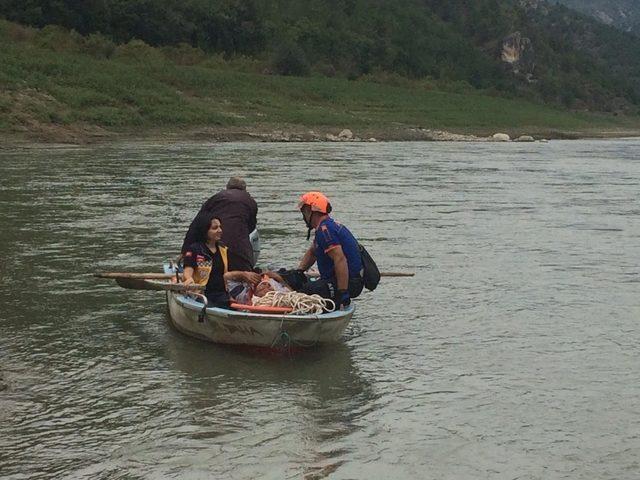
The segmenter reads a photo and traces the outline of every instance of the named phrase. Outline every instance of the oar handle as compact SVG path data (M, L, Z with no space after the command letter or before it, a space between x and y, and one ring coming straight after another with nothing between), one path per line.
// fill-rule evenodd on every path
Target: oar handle
M180 292L201 291L205 289L205 286L203 285L194 284L186 285L178 283L168 283L158 282L153 285L157 285L163 289L173 291Z
M142 279L168 279L173 278L174 274L156 273L145 273L123 272L96 272L93 276L100 278L105 278L112 279L119 278Z
M381 277L411 277L415 276L415 272L380 272ZM319 272L306 272L306 275L310 277L316 277L320 276Z

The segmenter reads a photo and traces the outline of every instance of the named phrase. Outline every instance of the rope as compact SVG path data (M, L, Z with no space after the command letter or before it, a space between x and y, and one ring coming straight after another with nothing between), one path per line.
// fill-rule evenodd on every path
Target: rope
M293 307L292 314L321 314L326 311L331 312L335 310L335 304L332 300L323 298L316 294L312 295L296 292L283 292L269 291L262 297L253 297L252 302L254 306L265 306L288 307Z

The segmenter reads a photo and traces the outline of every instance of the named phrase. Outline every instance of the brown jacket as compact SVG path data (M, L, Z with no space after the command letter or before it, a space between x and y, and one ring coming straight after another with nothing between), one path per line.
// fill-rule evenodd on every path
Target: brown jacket
M258 206L249 193L244 190L234 189L226 189L219 192L207 200L202 206L197 215L191 223L183 242L182 253L184 253L189 246L196 241L195 234L196 219L203 214L211 214L220 219L222 226L222 242L229 247L228 257L229 261L229 270L251 271L254 265L253 250L248 236L256 227Z

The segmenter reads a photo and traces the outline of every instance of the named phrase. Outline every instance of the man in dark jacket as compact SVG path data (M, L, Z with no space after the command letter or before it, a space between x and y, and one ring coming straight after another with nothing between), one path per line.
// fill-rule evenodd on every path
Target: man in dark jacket
M228 257L229 261L229 270L251 271L254 265L254 258L252 246L249 237L250 233L256 228L258 207L255 201L246 190L246 182L238 177L232 177L227 184L227 188L217 193L205 202L191 224L183 242L182 250L183 254L195 240L197 217L204 214L211 214L220 219L222 226L222 242L229 247Z

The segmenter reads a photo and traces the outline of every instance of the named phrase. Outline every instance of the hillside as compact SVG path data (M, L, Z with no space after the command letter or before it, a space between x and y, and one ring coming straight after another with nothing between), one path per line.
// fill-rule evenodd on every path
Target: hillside
M260 74L265 65L247 58L225 59L186 46L154 48L139 41L115 46L96 36L84 36L50 27L40 30L0 21L0 65L0 136L55 141L81 142L121 135L158 136L165 138L224 140L234 139L317 140L348 127L361 139L426 139L443 136L426 129L442 129L462 134L486 135L503 130L513 136L524 134L552 137L637 134L640 130L640 118L634 117L569 112L519 99L509 99L483 93L463 83L412 80L396 75L363 76L357 80L323 76L301 77Z
M559 2L575 10L591 16L606 24L636 35L640 35L640 3L636 0L559 0Z
M127 43L135 38L155 47L187 45L208 54L221 54L227 59L246 56L261 66L261 73L301 76L316 75L354 79L385 74L449 83L462 82L476 89L495 92L507 97L516 95L533 101L559 104L572 109L636 114L640 105L640 39L608 27L564 7L537 0L452 0L445 2L433 0L182 0L94 0L87 2L72 0L0 0L0 14L11 20L40 28L53 24L92 36L95 43Z

